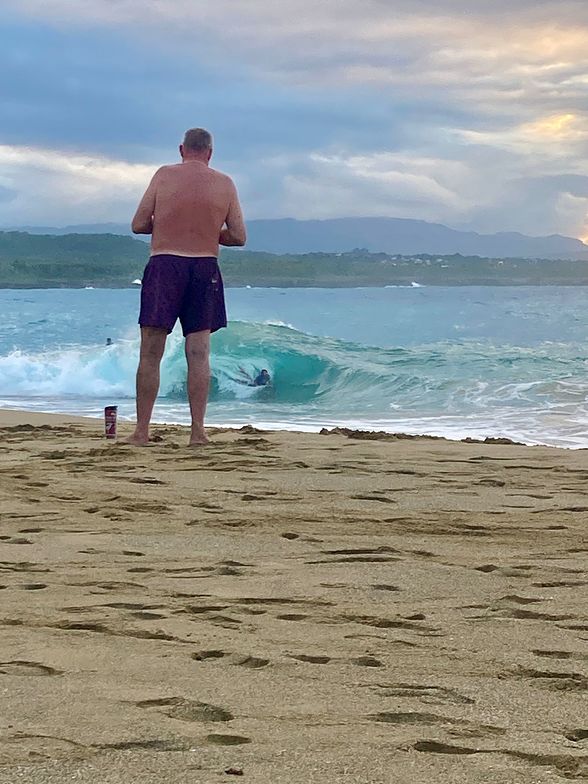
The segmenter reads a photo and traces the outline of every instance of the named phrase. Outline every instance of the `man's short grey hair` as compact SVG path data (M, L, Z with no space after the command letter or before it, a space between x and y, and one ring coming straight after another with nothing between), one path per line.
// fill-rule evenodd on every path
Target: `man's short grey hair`
M212 149L212 135L206 130L202 128L191 128L185 132L183 143L184 148L193 151L204 151Z

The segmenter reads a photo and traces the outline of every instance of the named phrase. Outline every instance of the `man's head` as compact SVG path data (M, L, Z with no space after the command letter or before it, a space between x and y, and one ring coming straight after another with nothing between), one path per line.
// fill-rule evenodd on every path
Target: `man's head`
M193 128L186 131L183 141L179 148L180 154L183 160L200 160L205 162L209 161L212 155L213 146L211 134L206 130L202 128Z

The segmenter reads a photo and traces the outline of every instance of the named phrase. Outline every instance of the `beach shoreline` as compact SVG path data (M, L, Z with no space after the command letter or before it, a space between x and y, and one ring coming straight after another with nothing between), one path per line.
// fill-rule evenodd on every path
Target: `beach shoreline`
M461 438L429 433L412 433L403 431L383 430L366 427L348 427L336 424L303 429L294 424L287 427L277 427L264 423L254 424L248 422L244 424L206 424L206 430L212 433L237 432L250 430L266 433L286 433L294 435L342 435L350 439L378 441L419 440L442 441L451 444L459 443L507 445L534 448L581 451L588 448L581 446L570 447L546 444L527 443L503 436L484 436L478 437L466 436ZM55 426L61 424L97 424L96 437L103 437L104 420L101 416L79 415L63 413L32 411L24 409L0 407L0 427L22 424L34 426ZM152 422L152 429L154 433L167 428L178 428L188 433L189 425L182 422L157 421L155 418ZM117 425L118 437L123 437L132 431L133 419L119 417Z
M455 442L439 438L307 433L210 428L210 446L188 449L185 426L155 425L162 440L142 449L104 440L101 420L7 410L0 411L0 689L0 784L57 784L69 779L102 784L165 782L213 784L241 771L246 782L416 784L424 781L491 784L545 784L588 775L585 704L588 675L586 651L586 468L583 452L547 447Z

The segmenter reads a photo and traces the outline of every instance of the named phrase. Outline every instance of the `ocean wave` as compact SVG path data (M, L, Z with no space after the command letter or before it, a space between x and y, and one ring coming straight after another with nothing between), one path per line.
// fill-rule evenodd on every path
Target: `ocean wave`
M533 348L495 346L488 342L456 341L409 347L377 348L302 332L282 323L231 322L228 329L217 332L212 339L211 368L211 401L292 407L312 406L314 411L349 416L360 411L375 419L399 411L421 414L466 415L490 409L556 409L562 406L584 406L587 392L586 371L588 359L579 347L549 343ZM87 346L34 354L17 351L0 357L0 396L30 396L133 397L138 353L138 340L123 340L111 346ZM186 368L182 336L175 332L170 338L162 366L160 395L173 401L185 399ZM272 377L272 387L252 387L247 381L265 367Z

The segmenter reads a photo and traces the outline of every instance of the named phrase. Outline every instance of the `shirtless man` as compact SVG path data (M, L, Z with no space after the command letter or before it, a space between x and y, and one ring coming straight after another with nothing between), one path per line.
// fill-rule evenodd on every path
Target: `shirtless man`
M220 246L244 246L246 233L236 188L231 178L209 167L212 151L212 137L207 130L195 128L187 131L179 148L182 163L161 167L154 175L132 221L132 231L137 234L151 234L151 256L143 274L139 322L141 329L141 350L136 382L137 394L137 425L127 442L136 445L149 444L149 425L160 382L160 364L167 339L179 317L183 329L188 370L188 394L192 421L190 445L207 444L204 422L210 379L209 354L210 334L227 325L222 278L217 261Z

